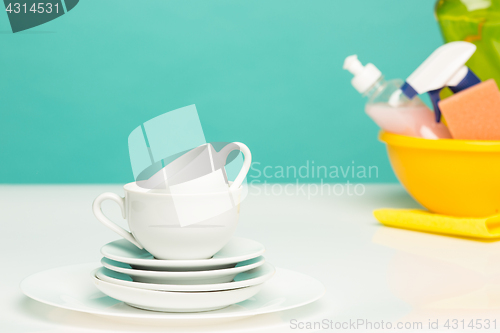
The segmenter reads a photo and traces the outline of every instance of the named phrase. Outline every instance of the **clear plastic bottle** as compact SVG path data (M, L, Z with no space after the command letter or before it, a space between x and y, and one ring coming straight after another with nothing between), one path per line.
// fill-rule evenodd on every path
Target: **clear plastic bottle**
M386 81L379 70L372 64L368 64L364 67L358 60L356 55L345 58L344 69L349 70L354 76L351 82L356 89L368 99L365 110L375 123L384 130L392 133L429 139L452 138L447 128L443 123L436 123L434 113L417 97L410 100L401 94L394 94L402 86L403 81L398 79ZM391 104L388 103L391 98ZM398 100L394 100L395 96Z

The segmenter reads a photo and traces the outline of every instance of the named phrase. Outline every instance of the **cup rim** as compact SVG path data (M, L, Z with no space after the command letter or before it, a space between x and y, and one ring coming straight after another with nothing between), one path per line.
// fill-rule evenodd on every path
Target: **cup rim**
M398 146L402 147L434 150L455 151L486 152L500 152L500 140L468 140L446 139L436 139L436 140L402 135L381 131L379 134L379 140L391 146Z
M136 182L131 182L124 185L123 188L125 192L138 193L145 195L160 196L198 196L217 195L221 195L231 193L235 193L240 191L243 189L243 185L235 189L228 188L228 191L220 192L196 193L186 193L176 194L168 193L150 192L150 189L143 188L137 185ZM231 185L232 183L230 180L229 184Z

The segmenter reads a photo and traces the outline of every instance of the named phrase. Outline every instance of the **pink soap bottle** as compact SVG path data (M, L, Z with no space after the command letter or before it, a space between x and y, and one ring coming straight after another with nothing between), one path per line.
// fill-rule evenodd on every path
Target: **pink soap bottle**
M353 74L354 77L351 82L356 90L368 98L368 101L365 107L366 112L381 129L392 133L429 139L451 138L451 134L443 123L436 123L434 114L417 96L411 100L402 94L394 93L399 91L404 82L398 79L386 81L379 70L371 63L363 66L355 54L345 58L344 68Z

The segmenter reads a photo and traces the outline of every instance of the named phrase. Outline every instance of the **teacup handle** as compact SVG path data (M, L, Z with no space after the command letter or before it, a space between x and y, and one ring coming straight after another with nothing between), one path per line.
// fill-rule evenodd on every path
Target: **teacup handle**
M126 218L125 199L121 197L114 193L108 192L100 195L94 200L93 205L93 212L97 219L106 226L142 250L143 248L131 233L110 220L103 214L101 207L102 202L106 200L111 200L115 202L119 205L124 219Z
M249 149L245 144L238 142L232 142L238 146L244 157L244 162L242 168L234 181L230 187L230 189L235 189L239 188L242 184L251 166L251 162L252 158L251 153Z

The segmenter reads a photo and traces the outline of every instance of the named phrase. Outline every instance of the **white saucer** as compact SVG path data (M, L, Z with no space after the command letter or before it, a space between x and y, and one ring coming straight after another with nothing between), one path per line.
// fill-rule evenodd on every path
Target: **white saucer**
M134 282L128 275L116 272L103 267L99 268L94 272L96 277L100 280L114 284L130 287L150 290L171 291L198 292L215 291L230 290L258 285L263 283L273 276L275 269L270 263L264 263L263 265L248 271L240 273L235 277L233 282L214 284L190 285L178 285L156 284Z
M232 281L237 274L244 272L263 265L265 261L264 257L259 257L238 263L235 267L222 269L201 271L151 271L134 269L128 264L114 261L107 258L102 258L101 262L103 266L111 270L129 275L134 281L139 282L161 284L176 284L180 285L197 284L205 284L224 283Z
M192 260L163 260L155 259L150 253L145 250L141 250L126 240L122 239L106 244L101 248L101 252L104 257L117 261L129 264L136 269L149 270L170 270L183 269L184 271L191 270L198 270L217 269L233 267L236 263L255 258L263 254L265 250L263 245L253 240L237 237L233 237L223 248L210 259Z
M306 275L285 269L277 269L273 278L266 282L259 293L246 301L215 311L195 313L165 313L140 310L129 306L105 295L97 289L89 277L89 273L100 266L98 263L90 263L57 268L37 273L25 279L21 284L21 288L24 294L40 302L65 309L111 317L127 322L146 324L167 322L172 323L189 323L194 324L194 319L199 323L210 323L219 322L256 315L286 310L306 305L318 299L324 295L325 289L323 285L315 279Z
M97 288L107 295L115 299L122 301L131 306L141 309L164 312L199 312L216 310L241 302L250 298L259 292L263 284L231 290L198 292L177 292L167 291L149 290L124 286L103 281L99 279L93 274L92 279Z

